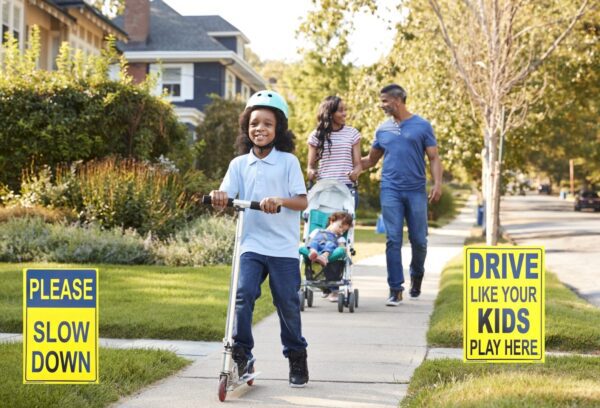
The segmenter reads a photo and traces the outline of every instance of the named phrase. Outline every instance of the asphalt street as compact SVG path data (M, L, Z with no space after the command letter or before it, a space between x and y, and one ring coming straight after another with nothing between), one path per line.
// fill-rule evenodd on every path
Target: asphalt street
M502 199L501 208L502 228L520 245L541 245L545 247L546 255L546 268L557 274L560 280L594 305L600 308L600 212L585 211L577 212L573 210L573 202L561 199L555 196L541 195L529 195L525 196L507 196Z

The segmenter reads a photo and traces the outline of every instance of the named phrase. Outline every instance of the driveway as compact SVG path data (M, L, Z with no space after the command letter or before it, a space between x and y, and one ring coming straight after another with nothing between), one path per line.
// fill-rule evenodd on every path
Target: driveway
M546 267L558 275L559 279L593 304L600 308L600 213L587 211L577 212L573 211L573 203L554 196L538 195L508 196L502 199L501 210L502 226L519 245L543 245L546 250Z

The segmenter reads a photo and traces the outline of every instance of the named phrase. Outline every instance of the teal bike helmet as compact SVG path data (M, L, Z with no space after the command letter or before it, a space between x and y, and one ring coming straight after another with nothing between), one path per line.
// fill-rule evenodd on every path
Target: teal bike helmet
M247 101L246 108L250 107L261 106L274 108L279 110L283 112L284 116L288 119L289 110L288 106L286 102L282 96L276 92L271 90L261 90L252 95Z

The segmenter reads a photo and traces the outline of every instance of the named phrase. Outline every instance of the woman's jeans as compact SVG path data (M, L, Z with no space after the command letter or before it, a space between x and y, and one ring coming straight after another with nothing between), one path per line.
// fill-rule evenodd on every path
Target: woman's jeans
M298 351L306 349L307 343L301 333L301 327L300 306L298 293L301 283L299 259L294 258L266 256L251 252L241 254L240 263L240 271L236 301L233 337L236 345L243 347L248 357L252 357L251 351L255 345L251 330L253 313L255 302L261 295L261 284L269 275L269 284L280 323L280 335L283 346L283 353L286 357L290 350Z
M427 250L427 206L428 202L426 190L400 191L389 189L382 189L380 194L382 213L387 235L386 248L386 257L388 277L388 284L391 290L403 290L402 284L405 282L403 270L401 250L403 238L403 227L405 217L407 222L409 240L411 244L412 256L410 267L410 277L422 277L424 273L424 266Z

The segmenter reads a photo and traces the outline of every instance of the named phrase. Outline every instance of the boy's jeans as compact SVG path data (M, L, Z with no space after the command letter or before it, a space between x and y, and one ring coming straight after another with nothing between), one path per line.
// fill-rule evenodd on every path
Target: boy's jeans
M237 293L233 336L235 344L243 347L248 357L252 357L251 350L255 347L251 329L255 300L261 296L260 284L269 276L269 283L273 299L273 303L276 307L280 322L281 338L283 346L283 353L286 358L290 350L303 350L307 347L307 343L301 333L301 327L300 306L298 292L301 282L299 259L291 258L266 256L251 252L241 254L240 265L240 272Z
M412 277L422 277L424 273L424 266L427 250L427 192L422 190L412 191L399 191L388 189L382 189L380 194L382 213L387 235L386 248L386 257L388 277L388 284L391 290L401 290L404 280L401 251L403 236L404 217L407 221L408 235L412 251L412 257L410 265L410 273Z

